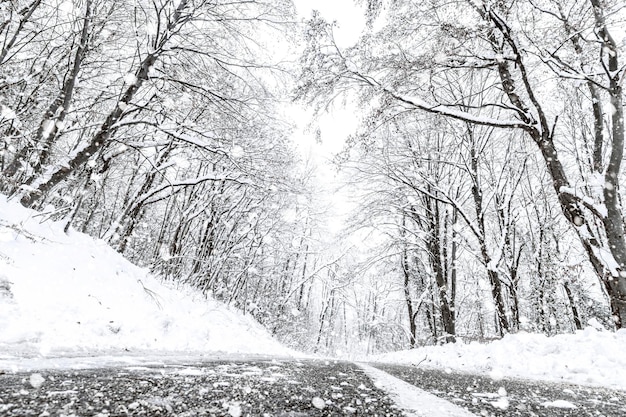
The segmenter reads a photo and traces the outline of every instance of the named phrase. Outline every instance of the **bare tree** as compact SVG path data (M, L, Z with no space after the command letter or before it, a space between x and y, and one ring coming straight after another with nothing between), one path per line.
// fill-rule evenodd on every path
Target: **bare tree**
M381 109L379 123L390 114L408 112L436 115L474 125L521 132L535 144L552 179L552 186L564 216L577 234L589 260L608 293L617 327L626 326L626 245L619 193L624 133L621 83L624 76L620 47L611 36L608 20L621 5L611 6L596 0L575 0L550 3L552 9L542 10L532 2L518 1L497 2L486 0L478 2L468 1L443 2L433 0L419 4L397 1L386 13L387 25L378 33L365 36L356 47L342 50L333 42L331 27L316 16L311 21L309 47L303 58L305 66L301 79L300 98L320 102L343 92L355 89L361 92L363 103ZM556 75L559 82L580 81L593 85L589 105L591 117L597 121L602 108L593 105L598 93L609 97L611 113L603 125L610 126L603 136L609 155L604 172L603 191L599 199L587 196L573 186L575 174L568 171L560 139L564 133L559 125L558 109L550 94L559 89L553 82L555 65L562 69L568 60L563 58L568 47L578 59L585 59L585 66L569 67ZM470 74L482 72L488 81L483 95L486 99L480 106L467 108L449 96L445 87L470 81ZM564 10L583 11L577 30L587 41L577 43L585 51L577 53L556 4ZM593 217L601 220L600 234L591 226ZM596 163L599 158L601 140L595 140ZM546 26L552 36L543 36ZM517 16L534 16L522 21ZM600 122L595 123L598 139Z

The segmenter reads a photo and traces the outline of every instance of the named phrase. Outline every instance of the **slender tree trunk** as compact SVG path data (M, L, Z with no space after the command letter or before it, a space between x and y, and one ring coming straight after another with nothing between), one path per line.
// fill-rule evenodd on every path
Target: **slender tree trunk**
M305 243L303 264L301 278L302 283L300 286L297 299L297 309L300 310L302 309L302 303L305 289L307 268L308 266L308 254L309 246L308 242Z
M574 322L576 330L582 330L583 328L581 319L577 308L576 301L574 297L571 289L568 282L563 282L563 286L566 293Z
M428 229L429 237L427 241L427 245L429 252L429 259L434 272L437 289L437 298L441 313L441 317L445 335L446 342L454 342L456 334L454 316L450 308L450 304L448 291L446 268L443 264L441 244L443 243L441 232L440 216L438 202L434 199L424 194L426 205L426 216L428 219Z
M403 275L403 283L404 297L407 308L407 314L409 322L409 344L410 348L414 348L416 343L416 324L414 318L414 307L410 289L411 285L411 273L409 261L408 248L407 249L408 242L405 241L406 231L406 214L402 214L402 222L400 232L402 248L401 264Z
M37 133L37 143L43 141L40 152L36 161L33 165L33 171L32 176L25 182L30 185L37 176L41 175L42 167L49 163L50 152L69 111L80 69L88 47L88 43L90 35L90 24L92 17L92 0L86 0L85 13L83 20L83 25L78 46L74 59L74 63L59 95L44 117Z
M478 229L479 235L476 236L479 241L481 257L487 272L488 280L490 284L492 297L495 305L498 324L498 331L501 336L511 330L506 315L506 308L504 300L501 281L495 265L492 265L492 260L487 248L485 237L486 232L483 209L482 193L478 176L478 157L476 149L474 145L475 143L470 129L470 138L471 142L470 155L470 165L472 181L472 195L474 203L476 215L476 222Z
M68 112L77 78L85 53L89 36L89 24L91 19L92 5L91 0L86 1L86 8L83 20L83 27L75 56L73 65L68 74L62 88L49 106L45 113L34 138L31 143L38 144L43 143L36 162L33 164L34 170L31 177L26 183L30 183L36 175L40 174L42 165L47 162L51 146L55 139L59 129L59 125L63 123ZM4 176L8 178L13 178L20 170L25 165L29 155L33 150L32 146L26 145L15 155L13 159L2 171ZM5 48L0 56L0 62L2 62L8 49ZM40 1L36 1L32 4L35 8L39 5ZM33 9L28 13L33 13ZM10 48L11 44L6 46ZM61 108L60 112L57 111Z
M13 35L9 40L8 37L8 33L2 48L0 52L0 66L5 63L6 58L9 52L14 45L17 40L20 33L33 14L40 5L42 0L34 0L33 2L21 11L18 26ZM5 29L5 26L9 24L9 22L4 22L1 29Z
M408 263L408 257L406 247L403 251L402 260L404 295L407 308L407 314L409 321L409 344L410 348L414 348L416 343L416 325L414 319L414 311L413 304L411 296L410 288L411 276Z
M457 233L454 227L457 223L458 219L458 210L453 206L452 225L451 247L449 265L449 275L448 279L450 290L450 307L452 318L455 323L459 313L456 310L457 279L457 249L458 245L456 237L457 237Z
M315 347L314 352L318 351L321 341L329 310L331 306L331 302L333 297L333 293L331 289L330 295L329 293L328 299L324 300L324 306L320 315L319 322L320 322L317 334L316 343Z
M124 253L128 244L129 239L141 217L147 202L144 198L154 184L159 174L159 169L165 164L168 159L170 154L174 147L173 142L170 142L157 158L154 168L146 174L143 182L135 198L128 202L122 213L116 222L116 227L111 237L110 241L119 253Z

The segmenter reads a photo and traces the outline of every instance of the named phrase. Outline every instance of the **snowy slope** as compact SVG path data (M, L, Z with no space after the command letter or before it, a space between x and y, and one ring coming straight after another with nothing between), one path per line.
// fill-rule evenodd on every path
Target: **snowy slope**
M407 351L389 353L376 356L368 360L392 363L409 364L425 367L454 370L488 375L496 381L504 377L511 377L588 385L602 386L626 390L626 329L614 333L602 329L598 323L591 323L595 325L573 334L564 334L550 337L540 334L533 334L522 332L512 335L506 335L503 339L486 344L474 342L467 344L457 343L440 346L423 347Z
M177 289L163 284L146 271L130 263L102 242L74 231L65 234L61 223L42 222L41 214L26 209L0 195L0 367L23 357L90 355L94 353L147 351L224 352L230 353L288 355L293 353L278 343L254 320L214 300L207 300L188 289Z

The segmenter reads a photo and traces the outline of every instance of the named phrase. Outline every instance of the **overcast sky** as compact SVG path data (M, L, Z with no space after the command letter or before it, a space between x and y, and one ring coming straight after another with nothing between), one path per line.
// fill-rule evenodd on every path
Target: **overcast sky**
M349 46L355 43L365 25L365 21L363 9L355 5L353 0L293 0L298 13L303 20L309 18L314 10L318 10L323 18L331 22L336 20L337 26L334 32L337 43L341 46ZM341 150L345 139L348 135L354 132L357 123L357 119L354 114L354 108L348 106L348 108L339 106L328 110L332 113L323 116L318 119L322 144L313 143L314 131L302 131L296 139L305 153L313 152L315 159L331 159L333 154ZM303 109L293 109L295 118L302 120L301 127L304 128L305 120L309 119L310 113Z
M335 33L337 42L342 46L347 46L355 41L365 24L365 20L362 8L355 5L353 0L293 0L298 13L302 18L306 18L310 17L313 10L318 10L323 17L329 21L335 21L339 24Z
M317 168L315 176L324 190L324 198L332 208L328 216L328 222L329 232L336 233L343 227L344 220L352 205L347 202L347 198L342 191L338 190L339 183L336 177L336 170L329 163L333 156L343 148L346 137L355 131L358 120L353 106L343 106L339 104L320 117L311 129L307 129L307 125L310 120L312 111L296 105L289 109L290 116L297 120L299 128L293 138L304 157L309 159ZM355 43L365 25L365 19L362 9L354 5L353 0L294 0L297 11L301 19L309 19L313 10L318 10L327 21L336 21L335 40L341 46L347 47ZM316 127L320 127L322 143L316 143L314 131Z

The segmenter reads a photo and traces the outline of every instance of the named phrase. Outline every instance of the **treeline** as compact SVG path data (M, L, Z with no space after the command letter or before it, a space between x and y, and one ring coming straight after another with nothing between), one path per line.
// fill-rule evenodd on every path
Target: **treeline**
M0 191L26 206L44 211L46 218L62 219L75 229L101 238L130 259L172 282L191 286L252 314L277 333L308 320L305 311L318 250L311 231L317 221L308 208L310 173L299 162L289 138L292 127L280 114L291 74L278 53L286 54L290 48L288 34L293 31L293 6L288 1L126 0L22 0L0 3L0 148Z
M307 49L303 55L298 97L321 111L333 100L355 101L360 111L361 125L338 160L354 182L363 185L358 215L353 220L353 230L373 230L378 245L366 269L370 282L385 279L391 286L370 293L371 302L350 302L375 350L454 340L459 336L471 339L487 339L523 329L551 334L581 329L591 320L612 329L626 326L626 246L621 188L624 141L623 83L625 78L623 28L626 17L625 5L597 0L536 1L394 1L375 0L364 2L369 26L357 44L346 49L335 44L332 25L316 15L309 21Z

